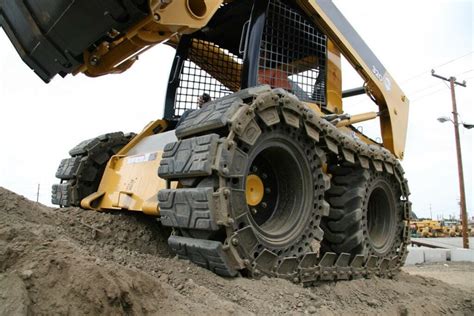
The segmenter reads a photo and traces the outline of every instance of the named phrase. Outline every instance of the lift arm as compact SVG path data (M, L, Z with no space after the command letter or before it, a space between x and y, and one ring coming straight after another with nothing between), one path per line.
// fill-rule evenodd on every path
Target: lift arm
M384 146L392 152L399 158L403 158L406 140L406 134L408 123L409 100L376 56L334 4L331 0L296 0L299 4L320 28L335 42L339 49L365 81L368 90L384 115L380 116L381 122L381 129Z
M97 1L84 0L0 0L0 24L22 58L45 82L49 82L57 73L64 77L66 74L82 72L90 76L98 76L106 74L123 72L135 62L139 54L157 44L170 41L172 46L178 41L177 36L194 32L205 26L222 4L222 0L104 0Z
M82 72L89 76L98 76L106 74L123 72L135 62L139 54L159 43L166 42L174 47L179 40L180 35L192 33L206 26L215 13L223 3L232 1L216 0L105 0L97 1L81 0L0 0L0 24L4 29L22 58L45 82L49 82L56 74L64 75ZM379 60L336 7L331 0L294 0L331 39L365 81L365 88L379 106L382 134L384 146L399 158L403 158L406 139L409 102L407 98Z

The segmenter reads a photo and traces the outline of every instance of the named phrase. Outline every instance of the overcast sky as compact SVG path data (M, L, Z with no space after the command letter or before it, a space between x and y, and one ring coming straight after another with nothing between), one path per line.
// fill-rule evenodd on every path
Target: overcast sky
M456 87L458 108L462 121L474 123L473 96L474 77L473 32L473 0L432 0L390 1L368 0L351 1L337 0L336 4L375 53L411 100L407 146L403 163L410 186L414 211L420 216L430 217L430 208L434 218L451 215L459 216L459 191L453 127L451 123L438 123L436 118L451 115L450 90L441 80L431 77L430 71L433 67L439 74L467 81L467 88ZM149 121L161 118L168 74L174 52L172 48L161 45L145 53L132 69L121 75L114 75L98 78L89 78L82 75L56 78L47 86L23 63L4 33L0 30L0 146L0 185L35 200L37 185L41 183L40 202L50 205L50 186L56 182L54 175L59 161L67 156L67 151L82 140L112 131L139 132ZM473 199L473 130L461 129L466 194L469 216L474 216ZM374 108L365 97L356 97L345 101L351 113L360 113ZM343 76L344 89L360 86L360 81L348 71ZM363 129L376 137L378 132L369 124Z

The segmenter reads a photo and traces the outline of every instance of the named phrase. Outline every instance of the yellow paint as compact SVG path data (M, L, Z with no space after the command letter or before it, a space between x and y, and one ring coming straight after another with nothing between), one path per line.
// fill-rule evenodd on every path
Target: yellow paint
M158 0L149 0L150 14L145 18L122 34L118 34L114 40L97 44L95 50L85 50L84 55L84 64L74 73L83 72L90 76L98 76L110 73L119 73L128 69L137 59L138 55L157 44L167 42L175 46L179 39L180 35L192 33L206 26L223 2L223 0L192 0L172 1L168 3ZM403 158L407 133L409 100L388 72L381 74L376 74L370 65L365 64L359 53L351 45L341 30L337 29L316 2L311 0L297 0L297 4L305 11L329 38L328 44L327 103L328 110L337 113L343 113L341 91L341 53L345 56L366 83L367 90L375 99L381 111L387 113L380 117L381 134L383 139L383 145L398 158ZM235 79L240 72L241 65L237 64L233 73L229 74L222 74L214 69L217 65L209 63L205 58L198 59L191 53L191 59L208 72L213 75L219 76L218 80L224 83L232 91L237 91L241 88L236 83L241 81ZM210 51L213 55L219 53L219 48ZM193 49L201 49L193 44ZM385 83L390 82L388 89ZM229 60L233 57L226 56Z
M140 54L157 44L165 42L179 35L192 33L207 25L209 21L222 4L223 0L188 0L172 1L169 3L164 3L160 0L149 0L149 15L135 25L128 29L126 33L117 35L113 41L105 41L96 45L96 50L90 51L89 49L84 52L84 64L79 67L74 73L82 72L89 76L94 77L114 73L120 73L130 68Z
M196 64L205 71L232 91L236 92L240 90L240 79L242 67L232 56L226 53L226 51L211 43L195 40L193 40L192 46L189 55L190 60ZM226 65L226 71L222 71L222 65ZM203 55L202 51L206 52Z
M157 120L152 122L151 122L146 126L145 127L141 133L137 135L125 146L116 154L118 155L124 155L144 138L151 135L158 133L164 132L168 127L168 122L165 120Z
M368 89L375 98L381 110L388 110L387 115L380 116L382 138L384 147L391 151L395 156L401 159L403 159L406 142L406 136L408 121L409 100L388 72L380 74L384 79L384 83L379 79L373 71L371 65L367 65L357 51L351 45L341 30L337 29L336 27L314 0L297 0L298 5L310 16L314 18L314 22L325 32L364 80L366 81ZM387 89L384 85L385 80L390 82L390 89Z
M123 209L133 211L141 211L150 215L159 215L158 201L157 197L159 190L166 188L166 181L158 177L157 171L161 161L162 152L142 154L134 156L123 156L117 155L112 157L106 168L97 192L91 198L98 198L98 203L94 206L94 201L87 197L80 204L85 208L89 208L105 210L119 210Z
M343 113L342 104L342 87L341 64L341 57L340 52L331 40L328 40L328 46L327 79L327 109L334 113Z
M262 200L264 196L264 186L262 181L259 176L253 174L248 176L247 175L246 184L246 196L247 204L251 206L255 206L261 203Z
M159 215L158 198L157 200L158 193L161 189L165 189L167 185L166 181L158 177L158 169L162 155L162 151L141 153L134 155L126 155L130 150L146 137L165 130L167 126L167 122L163 120L158 120L149 124L146 128L121 150L109 160L101 180L98 190L81 201L81 206L86 209L103 210L121 210L140 211L146 214L153 215Z
M366 112L368 113L364 113L351 116L349 119L343 120L336 124L336 127L340 127L352 125L353 124L362 122L370 120L377 118L378 114L375 112Z

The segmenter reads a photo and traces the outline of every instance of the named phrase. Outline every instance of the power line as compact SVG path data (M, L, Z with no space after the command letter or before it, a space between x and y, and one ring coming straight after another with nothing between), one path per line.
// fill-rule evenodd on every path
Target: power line
M443 63L434 67L435 68L443 67L444 66L454 62L461 59L474 53L474 51L470 51L470 52ZM431 72L431 69L429 69L411 77L408 79L401 82L401 84L406 83L423 75L427 74ZM413 95L436 86L439 84L435 84L433 85L427 86L418 90L416 90L413 92L407 93L407 95ZM442 89L438 89L430 93L414 99L410 101L413 102L442 91ZM357 106L365 103L369 100L364 100L353 105L353 106ZM471 69L464 72L457 75L457 76L460 75L468 73L474 71L474 69ZM470 79L473 77L468 77L470 78L466 78L466 79ZM449 89L449 86L445 84Z
M470 69L470 70L465 71L461 73L455 75L457 76L461 75L474 71L474 69Z
M453 59L441 64L431 68L436 68L442 67L444 66L454 62L465 57L470 55L474 53L474 51L472 51L468 53ZM401 83L405 83L428 73L429 74L431 70L432 69L427 69L429 70L424 71L409 78L401 82Z
M440 88L440 89L434 91L430 93L419 97L414 99L415 100L411 100L411 102L414 102L424 98L440 92L443 91L445 91L444 88Z
M415 90L411 92L406 92L407 96L412 97L417 94L421 92L429 89L435 87L437 87L442 83L438 82L437 83L427 86L424 87L417 90Z

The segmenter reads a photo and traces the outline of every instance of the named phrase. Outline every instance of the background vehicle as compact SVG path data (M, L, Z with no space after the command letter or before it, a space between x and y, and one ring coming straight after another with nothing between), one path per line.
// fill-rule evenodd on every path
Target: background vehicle
M223 275L235 275L240 271L251 276L265 274L307 283L318 280L346 279L374 274L390 275L404 262L409 235L410 202L408 186L398 159L403 159L408 115L408 100L383 66L331 1L223 1L209 0L165 1L140 1L72 2L64 0L53 3L27 1L1 2L1 24L25 61L46 83L57 74L80 73L96 76L125 71L137 60L138 54L158 43L165 43L176 48L176 56L171 70L163 119L151 123L137 136L112 133L82 142L70 151L71 158L62 161L56 175L62 182L53 187L53 203L64 206L81 206L88 209L138 211L160 217L163 224L175 228L168 244L181 256ZM365 93L379 106L379 111L352 116L344 115L342 98ZM365 87L341 92L341 54L345 56L364 80ZM353 128L353 123L380 118L382 145ZM179 117L197 106L196 98L204 93L211 94L212 101L192 112L177 126Z

